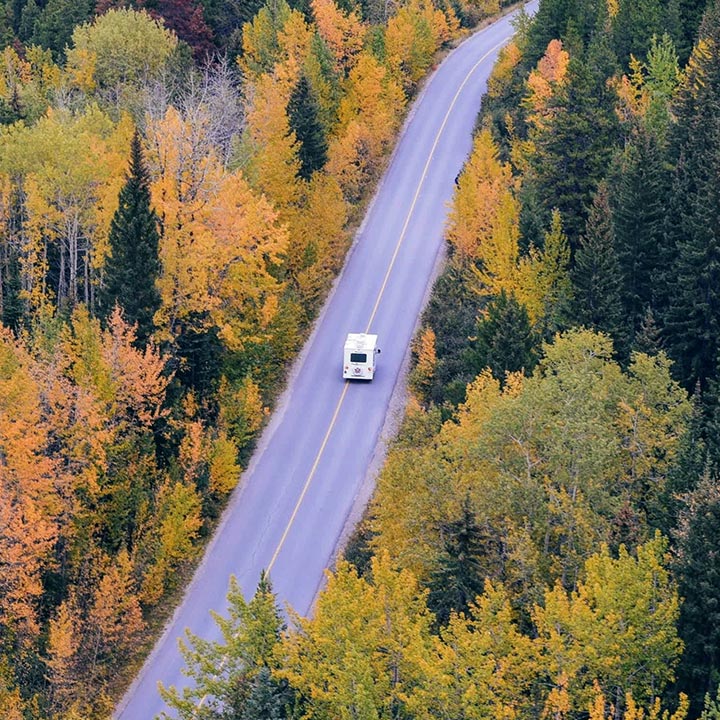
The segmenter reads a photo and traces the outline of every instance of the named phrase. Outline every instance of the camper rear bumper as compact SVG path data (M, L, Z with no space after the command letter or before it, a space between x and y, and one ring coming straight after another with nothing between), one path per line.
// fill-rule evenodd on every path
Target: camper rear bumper
M345 365L343 371L343 379L372 380L374 375L374 368L360 365Z

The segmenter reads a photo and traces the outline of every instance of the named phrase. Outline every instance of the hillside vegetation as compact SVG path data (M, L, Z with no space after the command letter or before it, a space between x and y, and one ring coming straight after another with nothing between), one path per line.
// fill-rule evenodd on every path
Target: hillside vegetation
M498 7L498 2L462 0L451 6L420 0L399 4L270 1L267 5L187 0L131 3L12 0L0 3L0 501L0 717L87 720L107 717L176 600L241 471L314 317L344 259L353 230L397 134L409 99L441 48Z
M718 529L720 524L720 257L718 204L720 64L720 3L667 0L542 0L535 19L520 18L516 39L501 52L484 101L473 150L457 185L447 227L449 254L414 343L410 401L402 430L388 456L367 516L320 596L312 618L296 618L284 629L267 582L247 605L231 585L232 614L223 627L227 644L208 646L189 636L186 663L199 684L197 690L166 689L165 696L185 719L207 690L220 699L203 717L624 720L720 717L720 669ZM213 652L234 660L218 677L206 671Z
M720 717L720 564L716 549L720 516L720 202L720 3L716 0L541 0L536 18L520 17L516 39L503 50L489 84L471 156L459 178L447 230L449 256L414 342L408 417L383 469L369 513L342 562L333 570L312 618L295 618L286 630L268 581L248 600L230 579L230 617L218 619L226 642L211 645L189 635L183 652L196 687L162 689L180 718L462 719L677 720ZM175 0L133 4L7 0L0 15L0 507L0 714L10 719L76 720L107 717L218 517L319 306L343 261L353 225L394 141L406 107L438 50L500 5L487 0L376 2L243 3Z

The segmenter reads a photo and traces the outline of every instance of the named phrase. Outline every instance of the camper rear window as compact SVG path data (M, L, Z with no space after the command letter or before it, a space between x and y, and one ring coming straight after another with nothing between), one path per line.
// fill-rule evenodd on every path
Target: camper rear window
M354 363L367 363L367 355L364 353L351 353L350 357L350 361Z

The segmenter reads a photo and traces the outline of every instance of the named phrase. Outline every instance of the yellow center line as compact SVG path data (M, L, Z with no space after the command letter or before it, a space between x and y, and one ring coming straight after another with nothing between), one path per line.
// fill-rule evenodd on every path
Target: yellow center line
M369 331L388 283L390 275L402 244L405 238L409 224L442 134L459 96L472 75L482 62L508 41L503 40L488 51L478 60L468 72L453 98L435 138L399 237L364 333ZM314 477L338 417L350 384L346 382L318 452L302 490L280 540L266 569L269 575L289 534L304 498ZM207 693L198 702L195 710L200 710L207 699ZM221 671L228 659L227 655L222 659L219 669Z
M282 536L278 544L267 568L268 575L273 567L288 535L298 512L305 495L316 472L323 454L328 442L348 390L349 384L346 382L323 440L306 481Z
M436 135L408 212L392 257L364 333L369 333L370 328L378 309L400 249L404 240L415 208L436 150L445 127L460 95L471 76L482 63L501 46L505 44L508 40L503 40L488 51L478 60L468 72L455 94L445 115L442 123Z

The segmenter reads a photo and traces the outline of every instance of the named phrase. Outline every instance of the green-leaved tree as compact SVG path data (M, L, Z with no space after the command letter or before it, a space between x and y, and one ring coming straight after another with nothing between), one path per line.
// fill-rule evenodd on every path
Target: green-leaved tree
M126 182L120 193L119 206L112 220L109 236L110 254L105 263L105 273L99 299L100 313L107 318L117 303L121 306L126 320L138 326L137 336L139 343L145 343L153 331L153 316L160 306L160 295L155 283L160 272L158 219L150 203L149 177L144 162L140 136L137 131L132 138L130 164Z

